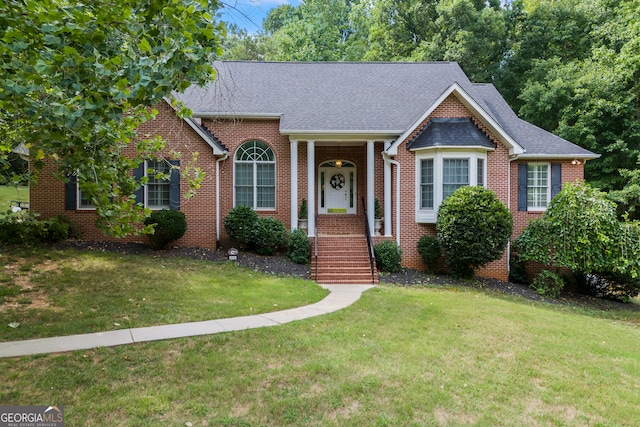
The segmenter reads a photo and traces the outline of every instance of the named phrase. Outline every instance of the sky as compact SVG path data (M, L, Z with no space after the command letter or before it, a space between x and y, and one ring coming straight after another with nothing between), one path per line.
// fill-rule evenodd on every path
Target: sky
M219 10L221 20L229 23L234 23L245 30L250 33L257 33L261 28L263 20L271 9L286 3L296 6L300 5L300 0L222 0L223 8Z

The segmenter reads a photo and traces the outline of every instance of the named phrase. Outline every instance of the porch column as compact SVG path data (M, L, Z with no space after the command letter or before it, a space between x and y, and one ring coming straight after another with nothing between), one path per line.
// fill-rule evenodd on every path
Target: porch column
M290 182L291 214L291 230L298 228L298 208L297 204L298 194L298 140L290 140L290 153L291 157L290 162Z
M391 163L385 161L384 164L384 210L383 217L384 215L384 236L392 236L392 203L391 196L392 178ZM384 146L384 150L386 151L391 147L391 142L385 140Z
M315 145L314 141L307 141L307 171L308 175L307 177L308 187L307 191L308 209L308 237L315 237L315 195Z
M374 165L374 141L369 140L371 141L367 141L367 206L370 235L374 237L374 198L375 200L374 189L375 174Z

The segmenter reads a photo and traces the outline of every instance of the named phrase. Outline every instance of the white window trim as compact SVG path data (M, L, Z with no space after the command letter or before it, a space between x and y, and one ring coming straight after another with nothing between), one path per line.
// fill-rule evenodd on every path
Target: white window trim
M97 209L95 205L91 205L83 206L81 205L82 199L81 191L79 187L79 182L76 182L76 205L77 210L93 211Z
M437 213L443 199L443 159L468 159L469 171L469 186L477 186L477 159L484 159L483 187L486 187L487 174L487 154L486 150L469 150L439 149L433 150L416 151L415 160L415 205L416 217L415 219L417 223L435 223L437 219ZM421 209L421 160L434 159L434 209Z
M149 203L148 186L148 182L144 186L144 203L145 207L151 210L157 210L170 209L171 203L171 198L167 199L167 204L162 206L151 206ZM144 176L149 178L148 170L152 167L149 166L149 161L145 159L144 168ZM170 179L166 180L166 184L170 186ZM169 174L172 174L171 166L169 166ZM162 162L166 160L158 160L158 162Z
M546 189L547 187L546 202L546 206L542 207L531 206L527 200L527 211L532 212L542 212L546 211L549 204L551 200L551 163L547 162L527 162L527 169L532 166L547 166L547 182ZM529 184L528 181L528 169L527 171L527 199L528 197Z
M248 140L239 145L233 157L233 206L237 207L236 192L236 165L241 163L246 164L252 164L253 168L253 206L250 207L255 211L260 211L265 212L277 210L278 200L278 196L277 163L276 152L271 146L271 145L260 139L254 139L252 140ZM269 164L274 164L274 185L275 189L274 200L274 207L257 207L257 162L255 161L241 161L237 160L238 149L246 143L253 141L258 141L267 145L272 152L274 157L274 161L261 161L258 163Z

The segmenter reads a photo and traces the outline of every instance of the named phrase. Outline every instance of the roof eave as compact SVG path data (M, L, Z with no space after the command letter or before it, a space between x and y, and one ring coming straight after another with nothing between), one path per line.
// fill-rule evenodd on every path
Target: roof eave
M200 111L194 111L192 116L197 118L212 119L227 119L240 120L244 119L251 120L277 120L281 118L282 114L280 113L244 112L222 112Z
M552 159L563 160L587 160L596 159L601 157L601 155L593 153L589 154L582 153L576 154L533 154L526 153L511 157L513 160L548 160Z
M484 146L485 145L467 145L463 146L457 145L435 145L437 146L424 147L412 148L408 150L414 152L416 151L435 150L441 149L446 150L473 151L495 151L496 148Z

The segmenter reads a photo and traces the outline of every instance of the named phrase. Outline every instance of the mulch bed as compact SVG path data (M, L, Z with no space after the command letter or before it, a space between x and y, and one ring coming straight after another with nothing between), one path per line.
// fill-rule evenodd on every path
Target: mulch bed
M478 278L468 281L457 280L445 275L433 275L411 269L404 269L398 273L380 273L380 283L399 285L407 287L428 285L461 286L488 290L505 294L520 296L529 300L544 301L555 304L574 306L606 311L625 310L640 311L640 304L633 303L623 303L584 295L565 292L557 299L543 298L527 285L501 281L493 279ZM77 240L69 240L54 246L58 248L74 248L82 250L104 251L127 254L147 255L157 257L182 257L192 259L219 262L227 261L227 255L226 251L201 248L182 248L176 247L162 251L155 251L145 244L133 243L101 242ZM238 264L251 269L275 275L286 275L310 279L309 266L292 263L286 255L264 256L241 251L238 256Z

